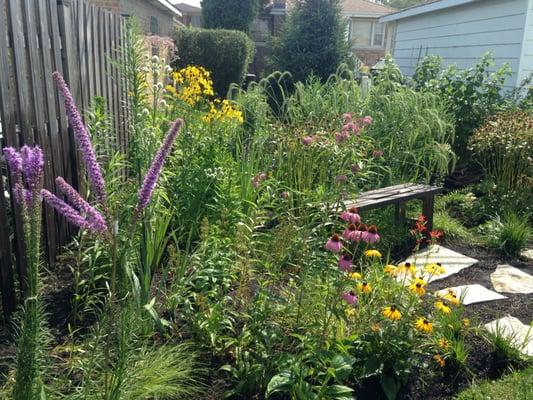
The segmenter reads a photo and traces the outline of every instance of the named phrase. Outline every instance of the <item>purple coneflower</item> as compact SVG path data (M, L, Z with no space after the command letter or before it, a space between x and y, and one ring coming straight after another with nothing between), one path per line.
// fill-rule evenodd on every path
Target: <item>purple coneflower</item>
M302 143L306 146L309 146L315 142L316 138L315 136L309 135L307 136L306 136L302 139Z
M357 228L357 232L354 233L354 241L360 242L359 241L363 240L363 237L367 230L367 226L364 224L360 224Z
M343 246L343 245L340 238L337 234L333 234L331 238L326 242L325 248L329 251L336 253L338 253L342 250Z
M342 295L343 300L347 302L348 304L356 306L358 302L358 298L357 295L352 291L348 291L350 292L344 292Z
M87 168L87 172L91 185L100 204L105 208L107 203L107 198L104 179L93 148L91 142L89 133L83 122L71 93L68 87L60 73L56 71L52 74L64 102L68 119L73 130L85 163Z
M338 263L339 268L343 271L347 272L351 270L353 265L352 258L352 256L348 254L344 254L340 256Z
M85 215L86 222L91 226L91 230L100 233L107 231L107 225L103 216L85 200L81 196L78 192L61 177L57 177L55 181L58 188L65 196L72 206Z
M352 223L350 223L343 233L343 238L348 241L356 241L356 237L357 229L356 225Z
M360 223L361 219L360 215L358 213L356 208L355 207L351 207L347 210L342 212L340 216L342 220L355 224L356 224Z
M135 211L136 215L139 215L146 207L151 198L166 159L170 152L173 144L178 134L184 123L182 119L179 118L174 121L154 158L150 167L146 174L142 185L139 191L138 202Z
M362 233L362 240L368 243L375 243L379 242L380 238L379 234L377 232L377 227L374 225L370 225L372 226L368 227L367 231Z

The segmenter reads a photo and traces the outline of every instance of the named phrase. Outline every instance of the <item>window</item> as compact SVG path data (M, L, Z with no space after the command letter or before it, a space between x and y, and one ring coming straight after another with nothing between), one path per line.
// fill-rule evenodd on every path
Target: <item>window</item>
M352 19L351 22L350 38L352 43L355 47L383 47L385 43L385 25L369 19Z
M156 17L152 16L150 19L150 33L153 35L159 35L159 31L158 20Z
M201 26L201 16L199 15L192 15L191 17L190 24L193 28L194 27L200 28Z

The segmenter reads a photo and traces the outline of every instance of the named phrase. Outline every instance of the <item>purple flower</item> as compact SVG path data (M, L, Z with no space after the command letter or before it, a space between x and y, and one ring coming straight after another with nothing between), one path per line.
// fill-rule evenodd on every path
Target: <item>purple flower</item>
M361 123L365 126L370 125L373 121L372 117L370 116L366 116L361 119Z
M353 114L354 113L348 112L342 115L344 125L350 122L352 122Z
M91 230L102 233L108 230L105 220L101 214L86 201L82 198L78 192L61 177L57 177L55 182L59 190L64 194L71 205L81 212L85 214L87 223L91 226Z
M344 292L341 297L342 297L344 301L351 305L357 305L358 301L358 296L352 291L348 291L350 292Z
M361 236L362 240L368 243L375 243L379 242L380 238L379 234L377 232L377 228L375 225L371 225L365 232L363 232Z
M87 229L93 231L94 229L76 210L47 190L42 188L41 193L44 200L60 214L73 224L81 228Z
M350 136L349 135L347 132L340 132L342 133L337 132L336 134L335 132L335 139L337 143L338 144L339 144L349 139Z
M359 165L356 164L352 164L350 168L353 174L359 173L360 169Z
M383 155L384 154L382 150L374 150L372 154L372 157L378 159L382 157Z
M351 122L349 122L342 127L342 132L345 133L350 133L350 132L356 135L359 134L361 128L360 127L360 126L355 123Z
M339 236L335 233L326 243L325 248L329 251L336 253L338 253L342 250L343 246Z
M90 138L89 133L83 122L71 93L60 73L56 71L52 74L64 102L67 116L70 124L74 132L81 152L85 162L90 183L100 204L106 208L106 199L105 184Z
M356 224L360 223L361 219L360 215L358 213L356 207L352 207L347 210L341 213L341 219L347 222L351 223Z
M257 174L252 178L252 183L253 187L257 189L260 185L261 182L267 178L266 174L263 172L261 172Z
M351 270L353 265L352 260L352 256L348 254L344 254L339 258L338 265L341 270L346 272Z
M42 186L42 179L44 167L44 158L42 150L37 146L34 147L24 146L18 151L11 147L4 148L3 150L12 177L15 199L19 204L23 202L29 209L32 206L33 200L40 200L39 190Z
M138 202L136 208L136 215L140 214L146 207L152 195L166 159L179 132L183 125L183 120L178 118L174 122L170 128L151 165L144 178L143 183L139 191Z
M302 140L302 143L306 146L310 146L312 144L316 141L316 137L311 135L307 135L309 136L305 136Z
M349 178L345 175L339 175L335 177L335 181L338 183L342 183L347 181L348 179Z
M352 223L348 225L348 227L344 230L343 234L343 238L348 241L356 241L357 233L357 228L355 224Z

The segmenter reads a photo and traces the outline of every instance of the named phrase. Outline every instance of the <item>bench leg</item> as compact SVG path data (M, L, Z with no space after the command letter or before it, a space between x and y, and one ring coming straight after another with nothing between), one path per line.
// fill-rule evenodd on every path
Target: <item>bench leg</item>
M429 233L433 230L433 226L434 204L434 196L427 196L422 199L423 205L422 203L423 209L423 214L426 218L426 227Z
M395 221L396 223L400 223L401 221L405 220L405 215L406 213L405 208L405 204L401 202L395 205Z

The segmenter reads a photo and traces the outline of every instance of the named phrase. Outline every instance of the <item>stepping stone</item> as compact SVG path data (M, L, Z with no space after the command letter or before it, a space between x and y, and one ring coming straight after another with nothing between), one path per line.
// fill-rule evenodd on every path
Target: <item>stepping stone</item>
M443 275L433 276L429 279L429 274L423 273L424 277L430 282L442 279L455 274L464 269L473 265L479 261L439 245L434 245L418 253L409 257L405 262L409 262L417 266L417 275L422 274L424 265L432 263L441 263L446 272Z
M500 294L490 290L478 284L474 284L470 285L465 285L448 288L440 290L435 293L443 297L446 293L447 295L448 290L452 290L457 297L461 300L462 304L467 305L477 303L490 301L502 299L506 299L506 297Z
M526 249L520 253L521 257L529 261L533 261L533 249Z
M533 276L530 275L512 266L504 264L506 265L498 265L495 271L490 276L491 281L494 288L497 292L506 293L513 293L528 294L533 293Z
M508 338L514 346L518 348L524 355L533 356L533 327L521 323L521 321L514 317L510 316L506 316L485 325L485 329L494 334L495 334L499 331L502 335Z

